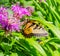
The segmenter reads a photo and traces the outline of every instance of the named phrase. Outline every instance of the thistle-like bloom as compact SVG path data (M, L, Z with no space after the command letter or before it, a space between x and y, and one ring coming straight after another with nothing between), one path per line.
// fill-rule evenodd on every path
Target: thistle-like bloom
M18 5L13 5L12 8L11 8L14 13L14 17L19 18L21 18L26 15L30 16L31 15L29 11L25 8L22 7Z
M19 31L20 29L20 21L19 21L16 19L9 19L8 23L10 28L8 29Z
M8 16L8 11L7 13L6 8L2 7L0 9L0 17L4 18L5 20Z
M20 30L19 27L20 22L16 21L18 20L12 19L2 19L1 22L2 29L6 30L7 31L19 31Z
M8 18L8 13L5 8L1 7L0 10L0 24L2 28L3 29L7 31L11 31L16 30L14 31L19 31L19 27L20 21L16 20L14 17L10 18Z
M2 20L4 19L4 20L8 18L8 13L6 12L6 8L2 7L0 9L0 24L2 24Z

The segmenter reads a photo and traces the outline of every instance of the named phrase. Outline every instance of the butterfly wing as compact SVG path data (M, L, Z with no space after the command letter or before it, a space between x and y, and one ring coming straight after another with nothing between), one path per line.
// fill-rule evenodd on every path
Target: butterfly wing
M39 28L41 29L35 29L32 31L33 35L38 37L43 36L47 36L48 34L48 32L43 28Z
M42 27L41 26L36 24L32 22L28 22L25 26L24 30L24 34L29 35L32 33L33 35L38 37L43 36L47 36L48 34L46 30Z

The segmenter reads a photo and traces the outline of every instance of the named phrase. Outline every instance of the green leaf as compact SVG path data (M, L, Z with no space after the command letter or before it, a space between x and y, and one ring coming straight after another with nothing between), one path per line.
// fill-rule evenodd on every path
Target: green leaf
M55 51L54 52L54 56L60 56L60 54L57 50Z
M35 49L39 51L39 53L43 56L47 56L47 55L42 47L36 42L32 39L27 39L27 40Z
M9 0L1 0L0 3L9 3Z
M3 52L0 52L0 56L4 56Z
M2 49L5 50L5 53L9 53L9 49L10 51L12 47L11 48L10 44L2 42L1 45Z
M13 53L9 56L18 56L18 54L17 53Z

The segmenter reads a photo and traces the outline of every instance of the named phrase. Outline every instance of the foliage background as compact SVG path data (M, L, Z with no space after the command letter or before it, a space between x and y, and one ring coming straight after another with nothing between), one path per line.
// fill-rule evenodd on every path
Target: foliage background
M1 0L0 2L0 6L4 6L10 8L12 4L13 3L20 2L20 5L23 5L25 7L30 6L34 7L35 10L31 17L28 19L35 20L36 20L40 22L40 23L44 25L45 29L47 30L49 35L48 36L44 38L45 37L40 37L39 39L42 41L39 43L36 41L37 37L32 36L31 38L25 38L25 36L20 32L21 33L13 32L13 36L7 36L7 38L4 34L4 31L2 30L0 30L0 56L60 56L60 0L46 0L46 2L42 1L44 2L39 2L39 0Z

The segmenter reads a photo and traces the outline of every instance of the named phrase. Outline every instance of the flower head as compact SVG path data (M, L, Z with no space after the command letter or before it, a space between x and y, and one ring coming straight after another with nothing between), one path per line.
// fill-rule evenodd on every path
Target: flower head
M30 16L31 15L29 11L25 8L22 7L18 5L13 5L12 8L11 8L14 13L14 17L19 18L21 18L26 15Z
M6 19L8 16L8 12L7 12L6 8L2 7L0 9L0 17L4 19Z
M3 29L9 31L14 31L12 30L18 31L19 30L19 26L20 22L19 22L13 17L9 18L8 16L8 12L6 8L2 7L0 9L0 24L2 28Z
M16 21L18 20L13 19L5 19L1 21L1 25L4 30L9 31L19 31L19 25L20 23Z
M20 21L19 21L15 19L9 19L8 23L11 30L14 30L19 31L20 29Z

